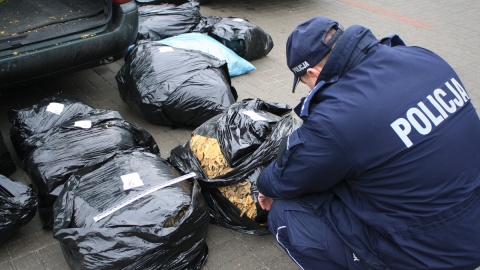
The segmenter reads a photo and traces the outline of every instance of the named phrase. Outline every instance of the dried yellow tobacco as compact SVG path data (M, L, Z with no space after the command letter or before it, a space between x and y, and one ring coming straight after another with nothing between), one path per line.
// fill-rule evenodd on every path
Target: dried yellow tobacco
M220 145L216 139L203 136L195 134L193 134L190 140L190 148L199 161L204 171L209 178L212 178L223 175L233 170L228 164L226 160L221 151Z
M216 139L194 134L193 134L190 140L190 148L199 161L204 171L209 178L212 178L223 175L233 170L228 164L221 151L220 145ZM256 206L251 194L251 183L247 181L241 181L241 182L231 185L218 188L222 194L232 202L235 206L239 208L241 212L240 216L247 215L250 219L255 219L257 215L257 211Z
M176 221L183 216L186 212L185 210L181 210L176 216L169 218L166 222L165 221L164 228L168 228L173 227Z
M238 208L239 208L241 212L240 216L246 215L249 219L255 219L257 215L257 211L256 206L251 194L251 183L247 181L243 181L232 185L222 187L218 187L219 191L231 202Z

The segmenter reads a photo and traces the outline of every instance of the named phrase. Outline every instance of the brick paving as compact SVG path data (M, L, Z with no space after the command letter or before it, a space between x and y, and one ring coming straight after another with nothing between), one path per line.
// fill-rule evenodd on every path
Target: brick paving
M272 36L275 46L268 56L251 62L258 69L245 75L232 78L232 83L239 93L239 99L257 97L265 100L285 103L294 106L309 90L304 86L300 86L295 94L291 94L292 75L285 63L285 42L289 33L301 22L318 15L327 16L337 20L346 27L355 24L367 26L379 37L398 33L408 45L424 46L444 57L458 72L478 111L480 107L480 87L477 81L480 73L480 31L479 27L480 1L470 0L450 1L442 0L438 1L346 0L237 0L212 0L209 4L201 5L201 16L242 17L259 26ZM9 108L21 108L35 104L41 99L59 91L64 92L79 99L96 108L117 110L129 121L143 127L153 135L160 148L162 157L167 158L172 148L184 143L189 138L191 129L171 128L151 124L134 113L121 100L114 77L124 61L118 61L108 65L73 73L36 83L17 87L2 92L0 98L0 129L10 151L19 165L8 135L10 127L6 114ZM258 236L245 234L211 224L207 236L209 255L204 270L231 269L247 270L252 269L299 269L278 246L272 235ZM0 270L68 269L58 242L52 236L52 231L42 229L37 215L29 224L21 228L16 234L0 247ZM25 183L29 183L26 173L19 168L10 178Z

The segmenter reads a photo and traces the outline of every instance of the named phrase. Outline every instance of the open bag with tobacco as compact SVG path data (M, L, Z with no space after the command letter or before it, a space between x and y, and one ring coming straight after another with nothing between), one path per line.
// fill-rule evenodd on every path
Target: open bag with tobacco
M301 124L301 120L295 117L288 105L264 101L260 99L245 99L232 105L223 113L212 118L194 130L188 142L173 149L168 159L171 164L185 174L191 172L197 173L202 191L210 210L210 222L248 234L269 234L266 224L267 213L260 208L257 199L258 193L255 183L263 168L275 158L281 139L287 136Z

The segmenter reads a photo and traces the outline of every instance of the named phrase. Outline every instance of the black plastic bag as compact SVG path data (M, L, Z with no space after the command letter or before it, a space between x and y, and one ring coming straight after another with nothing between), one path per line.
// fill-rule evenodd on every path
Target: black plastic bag
M178 6L174 4L148 5L141 5L138 7L139 17L139 26L137 40L150 40L152 41L159 40L181 34L193 32L202 19L199 9L199 4L195 2L189 2Z
M25 144L33 147L29 155L22 163L22 167L27 173L38 195L39 201L38 211L44 228L52 227L53 217L53 204L68 177L84 166L91 165L97 158L111 154L116 151L142 147L155 154L159 154L158 147L153 138L148 132L124 120L118 112L106 110L94 110L90 114L75 118L53 128L47 132L30 137Z
M12 125L10 129L10 138L19 159L22 160L29 154L22 151L22 143L28 138L33 135L47 131L51 128L75 117L87 114L94 109L86 104L74 98L61 94L57 94L52 97L46 98L34 105L29 107L17 110L13 109L8 111L7 113L9 120Z
M215 22L208 33L211 36L232 50L240 56L247 60L254 60L266 56L272 49L274 45L273 41L270 35L258 26L248 21L248 20L236 17L227 17Z
M0 134L0 174L3 175L7 176L15 172L16 170L16 166L8 149L6 145L3 137L1 133Z
M131 109L141 114L151 123L169 126L195 127L227 109L237 98L236 90L231 86L231 82L226 61L220 60L208 54L199 51L176 48L151 42L143 42L136 46L116 76L119 92L124 102L128 104Z
M197 182L185 181L160 189L144 197L140 195L147 190L180 176L179 172L158 155L132 150L117 153L97 163L97 166L85 168L70 177L55 204L54 238L60 242L67 262L73 269L200 269L205 263L208 256L206 237L209 221L208 208L202 196ZM141 198L95 222L94 217L136 196ZM128 181L136 187L129 189L123 189Z
M203 33L207 33L208 34L213 28L215 24L222 20L222 17L220 16L202 16L199 23L197 25L193 32Z
M168 159L170 163L184 173L195 172L202 187L202 193L209 206L211 222L229 228L245 233L261 235L269 233L266 223L266 213L262 210L257 201L258 191L256 187L256 180L264 167L275 158L281 139L300 126L301 120L294 117L287 105L266 102L259 99L246 99L232 105L227 111L209 120L193 131L191 138L186 144L173 148ZM215 163L209 164L213 159Z
M0 244L2 243L19 230L23 226L29 223L35 215L37 207L37 198L34 190L25 184L13 181L2 175L0 175Z
M223 113L212 118L194 130L191 134L215 139L219 142L221 152L232 170L224 174L212 178L203 170L200 162L191 149L190 141L172 149L169 159L170 163L184 173L196 172L202 186L220 186L231 185L244 179L257 168L270 162L275 158L281 139L300 126L301 120L297 118L291 113L291 109L288 105L264 101L260 99L244 99L243 101L234 103Z

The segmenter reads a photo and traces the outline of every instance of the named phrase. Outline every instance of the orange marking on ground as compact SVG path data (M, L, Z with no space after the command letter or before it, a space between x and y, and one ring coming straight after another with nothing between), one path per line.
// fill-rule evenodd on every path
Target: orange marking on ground
M340 0L343 2L360 8L366 10L385 16L395 19L399 21L423 28L429 28L433 27L433 25L429 23L413 18L408 16L391 11L383 9L382 8L358 1L354 0Z

